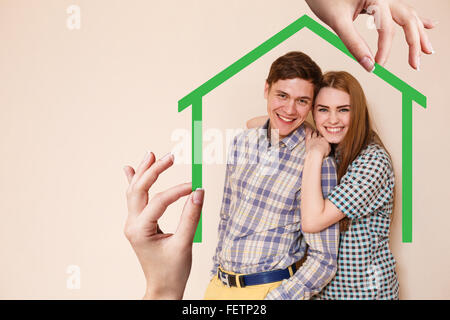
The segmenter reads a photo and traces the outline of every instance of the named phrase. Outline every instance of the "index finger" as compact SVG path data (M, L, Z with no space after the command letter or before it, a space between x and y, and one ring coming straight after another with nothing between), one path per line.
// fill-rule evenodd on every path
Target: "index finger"
M161 217L168 206L176 201L183 196L189 195L192 191L192 183L185 183L173 187L163 192L156 194L154 198L150 201L142 213L143 218L147 220L151 223L156 223L159 218Z
M373 57L369 47L365 41L357 31L350 17L343 17L342 21L340 21L334 29L337 34L349 51L360 64L363 67L369 72L373 72L375 68Z

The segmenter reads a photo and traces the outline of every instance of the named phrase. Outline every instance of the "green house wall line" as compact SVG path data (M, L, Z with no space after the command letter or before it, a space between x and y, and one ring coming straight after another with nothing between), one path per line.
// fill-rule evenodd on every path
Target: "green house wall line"
M351 58L355 60L338 36L307 15L304 15L226 68L178 101L178 113L192 105L192 178L193 190L202 187L202 98L230 78L305 27ZM425 109L427 102L425 96L380 65L376 64L374 74L402 93L402 242L407 243L412 243L412 142L413 132L412 128L413 100ZM201 218L193 242L202 242L202 220Z

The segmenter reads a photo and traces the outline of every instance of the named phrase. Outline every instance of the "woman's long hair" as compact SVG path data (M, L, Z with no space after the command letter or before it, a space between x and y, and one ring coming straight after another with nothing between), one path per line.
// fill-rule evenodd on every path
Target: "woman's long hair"
M328 87L343 91L349 94L350 98L350 123L347 133L343 139L338 145L334 147L335 155L337 163L337 172L338 184L347 171L349 166L356 158L370 143L375 142L388 152L378 135L373 129L368 110L366 97L362 88L358 81L350 74L344 71L331 71L324 74L321 86L321 88ZM340 221L340 228L341 232L345 231L349 228L350 221L347 217Z

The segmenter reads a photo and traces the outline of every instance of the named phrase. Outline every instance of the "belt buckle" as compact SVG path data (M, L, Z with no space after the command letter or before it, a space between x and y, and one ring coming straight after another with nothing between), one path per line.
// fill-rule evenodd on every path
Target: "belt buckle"
M231 287L229 281L228 274L225 273L221 271L219 273L220 278L222 282L223 283L229 288Z

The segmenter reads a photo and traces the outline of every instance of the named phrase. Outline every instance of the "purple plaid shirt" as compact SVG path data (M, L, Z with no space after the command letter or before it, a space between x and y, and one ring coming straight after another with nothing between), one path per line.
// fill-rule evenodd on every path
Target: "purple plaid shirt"
M283 281L281 285L269 293L266 299L309 299L320 291L333 277L336 271L339 231L338 223L319 233L303 233L301 229L300 196L305 151L304 124L288 136L276 143L269 143L267 132L268 122L261 128L247 130L235 137L229 152L222 205L220 215L218 244L213 260L212 276L216 275L219 264L224 270L242 274L248 274L286 268L302 258L308 245L307 259L292 277ZM334 160L326 157L322 167L322 190L325 198L336 183L336 172Z

